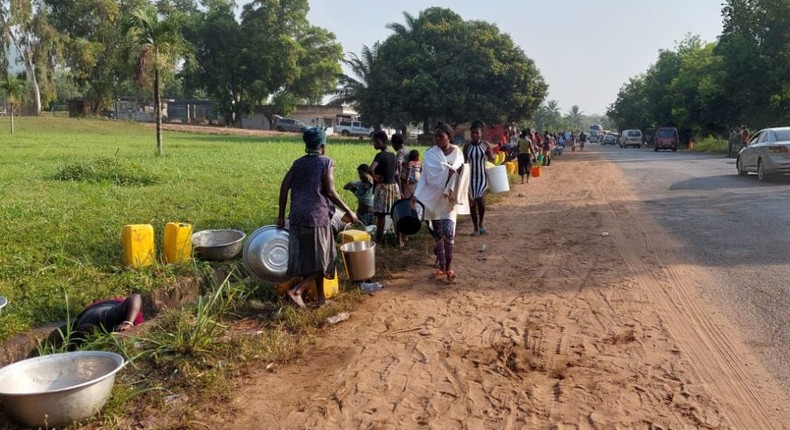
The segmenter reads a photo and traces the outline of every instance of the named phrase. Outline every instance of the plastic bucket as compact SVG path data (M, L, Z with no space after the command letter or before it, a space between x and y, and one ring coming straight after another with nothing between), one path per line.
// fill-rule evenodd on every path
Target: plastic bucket
M507 170L504 165L500 165L488 169L487 170L490 186L491 193L499 193L506 192L510 190L509 186Z
M531 175L534 177L540 177L541 173L541 168L540 166L536 166L531 168Z
M512 162L507 162L505 163L506 169L508 174L515 174L517 170L517 164L518 163L510 161Z
M340 248L347 274L350 280L359 281L364 281L372 278L375 274L375 242L369 241L357 241L344 244Z
M415 208L412 208L410 199L397 200L393 206L391 212L391 217L395 225L396 231L405 235L412 235L417 233L421 227L424 210L422 205L420 202L416 202Z

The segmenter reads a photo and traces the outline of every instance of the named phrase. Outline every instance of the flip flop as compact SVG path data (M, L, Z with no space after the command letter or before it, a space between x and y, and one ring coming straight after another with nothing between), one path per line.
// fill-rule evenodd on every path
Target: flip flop
M470 236L475 237L479 236L481 232L477 230L473 230L475 231L471 232Z
M457 277L453 270L448 270L446 273L448 283L452 284L456 282Z
M483 227L480 227L479 232L479 234L483 235L487 234L487 230Z

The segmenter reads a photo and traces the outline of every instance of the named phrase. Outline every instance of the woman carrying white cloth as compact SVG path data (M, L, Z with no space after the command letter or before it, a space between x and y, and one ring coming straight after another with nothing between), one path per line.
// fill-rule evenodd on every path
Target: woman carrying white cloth
M454 136L454 130L450 125L441 123L434 130L434 146L427 150L424 157L422 174L415 190L414 198L422 203L425 209L424 218L431 221L434 237L436 244L434 251L437 258L438 269L432 276L436 279L446 278L449 283L455 282L457 276L451 268L453 253L456 220L457 216L456 207L458 202L447 195L446 188L449 180L461 167L464 163L463 153L458 146L451 144Z

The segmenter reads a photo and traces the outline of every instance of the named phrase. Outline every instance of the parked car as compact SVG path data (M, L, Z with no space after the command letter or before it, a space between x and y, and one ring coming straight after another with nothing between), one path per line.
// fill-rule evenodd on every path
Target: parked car
M606 145L614 145L613 146L617 144L617 138L616 134L608 133L604 135L601 145Z
M359 121L340 121L334 128L336 134L338 133L345 137L354 136L362 138L371 136L374 131L373 128L364 124Z
M620 138L619 144L620 148L626 148L630 146L637 148L641 148L643 140L643 136L641 131L637 129L629 129L623 131Z
M752 172L757 173L759 181L765 181L773 175L790 173L790 127L781 127L764 129L755 134L747 146L741 149L737 156L736 165L737 171L740 176L745 176Z
M658 152L661 149L670 149L676 152L679 144L679 134L677 128L673 127L661 127L656 130L654 143L655 141L654 151Z
M274 124L274 128L278 131L283 132L297 132L302 133L309 128L308 126L302 122L298 120L288 118L284 118L279 116L275 116Z

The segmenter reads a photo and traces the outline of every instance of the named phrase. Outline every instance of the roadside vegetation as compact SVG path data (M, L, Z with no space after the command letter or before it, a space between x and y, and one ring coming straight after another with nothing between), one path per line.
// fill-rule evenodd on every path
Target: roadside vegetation
M606 114L622 129L639 128L647 135L652 135L658 127L673 126L679 128L682 145L693 135L699 145L702 136L714 135L726 138L732 130L744 127L753 132L763 128L790 124L790 94L788 90L787 65L789 61L787 16L790 16L790 2L762 0L748 1L728 0L722 3L723 31L715 42L702 41L698 36L689 35L672 49L660 49L657 60L643 73L633 77L623 85Z
M199 278L206 286L196 303L164 312L128 334L95 333L81 348L116 351L132 362L119 376L110 402L100 415L88 421L106 428L127 428L151 416L157 426L187 425L195 417L194 403L211 404L226 400L241 376L255 369L270 369L300 356L312 343L330 315L354 309L364 295L352 288L334 299L332 303L319 309L300 310L278 297L271 286L250 283L239 260L215 266L197 260L185 265L163 265L135 271L122 267L121 228L128 223L153 223L160 241L166 221L191 222L196 230L211 228L238 228L248 233L275 220L279 184L290 163L304 152L299 136L273 137L167 133L170 150L162 157L155 156L147 137L155 132L150 126L116 121L24 117L17 120L17 133L5 143L0 180L7 185L0 190L0 217L8 233L0 237L0 294L10 299L0 323L0 341L39 325L74 317L91 300L168 288L181 278ZM375 153L367 140L330 140L329 155L337 162L337 186L355 178L357 164L370 162ZM409 249L377 248L377 278L385 280L408 262L431 253L431 240L424 231L409 242ZM43 344L39 352L45 354L63 351ZM356 203L352 194L342 191L344 199L353 207ZM213 275L215 269L227 274L219 283Z

